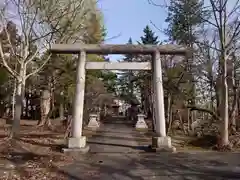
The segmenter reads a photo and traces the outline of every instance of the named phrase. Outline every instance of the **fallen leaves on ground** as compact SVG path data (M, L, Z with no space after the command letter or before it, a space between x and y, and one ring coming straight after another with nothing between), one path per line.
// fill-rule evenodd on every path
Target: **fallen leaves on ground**
M0 163L3 167L0 172L0 179L3 180L26 180L34 180L38 179L45 180L43 179L52 180L60 180L69 179L68 175L64 173L61 169L62 166L66 166L72 163L74 159L70 156L65 155L60 151L64 143L63 136L64 132L54 132L47 130L42 130L38 129L34 126L29 127L21 127L21 133L18 139L13 140L6 138L6 133L0 130L0 134L2 138L0 140Z

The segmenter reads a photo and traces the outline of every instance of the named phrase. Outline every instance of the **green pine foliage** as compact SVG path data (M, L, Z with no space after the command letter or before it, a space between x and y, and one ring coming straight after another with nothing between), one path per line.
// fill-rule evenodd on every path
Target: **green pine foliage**
M196 40L197 36L197 28L204 22L204 18L207 14L207 13L204 9L203 4L204 6L204 1L202 0L172 0L170 1L170 5L168 8L168 15L165 21L169 24L168 28L165 31L171 41L175 41L180 44L189 45L190 45Z
M143 32L144 34L144 35L140 37L141 41L141 42L138 43L146 45L148 44L152 44L155 45L159 44L158 37L158 35L157 37L153 31L152 31L148 25L144 28Z

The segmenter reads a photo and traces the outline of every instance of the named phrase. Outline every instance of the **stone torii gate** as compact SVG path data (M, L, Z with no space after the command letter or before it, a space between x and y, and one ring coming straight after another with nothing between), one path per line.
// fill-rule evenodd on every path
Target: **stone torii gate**
M172 149L171 141L170 137L166 137L166 131L164 105L164 96L162 78L162 74L161 59L160 55L187 55L188 50L182 46L174 45L111 45L103 44L99 45L95 44L54 44L50 49L51 53L68 54L79 54L79 58L77 66L77 77L75 99L73 110L72 133L72 137L68 139L68 147L67 151L81 151L85 152L89 150L89 148L86 143L86 137L82 135L83 113L84 100L85 86L85 73L86 69L125 70L152 70L153 74L153 84L155 103L155 109L154 113L156 121L155 126L156 135L152 139L152 146L155 150L158 149ZM104 62L86 62L86 54L99 54L103 55L112 54L133 54L152 55L152 64L149 62Z

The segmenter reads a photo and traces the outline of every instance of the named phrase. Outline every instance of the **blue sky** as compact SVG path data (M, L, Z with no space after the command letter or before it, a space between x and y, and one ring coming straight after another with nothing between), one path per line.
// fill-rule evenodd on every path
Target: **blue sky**
M158 35L160 40L162 40L166 37L157 29L151 25L150 21L154 22L155 25L160 29L166 28L166 23L164 23L166 16L166 10L149 4L147 0L100 0L99 6L102 11L104 15L104 21L107 31L107 39L106 43L111 44L126 44L128 40L131 36L134 42L140 39L143 34L143 30L146 25L149 25L152 29ZM120 57L112 55L112 59L117 59ZM116 36L116 38L111 38Z

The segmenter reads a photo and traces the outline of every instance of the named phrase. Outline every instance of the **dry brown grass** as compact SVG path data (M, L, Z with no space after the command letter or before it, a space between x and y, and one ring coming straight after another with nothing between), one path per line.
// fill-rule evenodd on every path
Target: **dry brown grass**
M73 162L74 157L68 156L62 153L61 150L65 143L64 138L64 129L59 121L53 123L56 130L51 130L47 129L37 128L36 121L24 120L21 121L21 132L18 139L14 140L8 139L9 129L10 131L10 125L6 124L5 120L0 119L0 167L2 164L3 168L0 171L0 179L19 179L23 180L26 179L30 180L37 179L69 179L68 175L64 174L60 169L61 166L65 166ZM88 137L92 136L95 132L88 130L84 130L83 134ZM9 166L7 164L13 164L14 168L4 168Z

